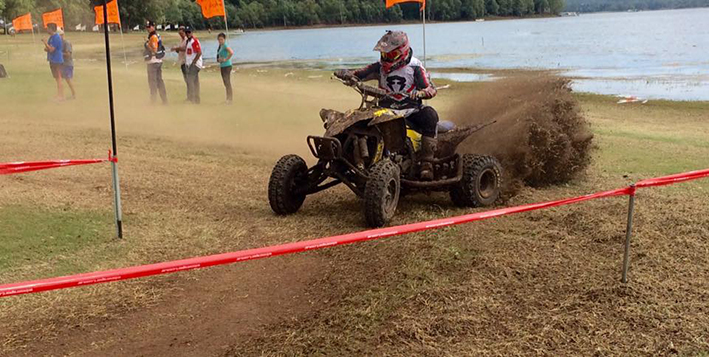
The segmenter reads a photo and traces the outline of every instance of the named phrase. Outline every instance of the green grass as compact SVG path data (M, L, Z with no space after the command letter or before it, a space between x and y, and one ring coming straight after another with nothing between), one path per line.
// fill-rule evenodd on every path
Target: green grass
M106 243L106 238L111 236L113 230L110 212L98 212L70 210L52 210L23 206L8 206L0 208L0 266L0 274L18 267L26 267L38 265L50 265L51 269L57 276L87 270L88 260L77 259L85 249L91 250ZM105 251L103 255L111 255L111 251Z

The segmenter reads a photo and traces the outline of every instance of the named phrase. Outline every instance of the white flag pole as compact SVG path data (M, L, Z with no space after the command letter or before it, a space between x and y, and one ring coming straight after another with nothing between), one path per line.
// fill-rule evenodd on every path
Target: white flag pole
M426 57L427 59L426 52L426 15L425 0L424 0L423 5L421 11L422 11L423 23L423 55L424 67L426 67Z
M222 0L222 3L225 15L224 14L225 25L226 35L226 39L229 40L229 36L228 21L228 13L226 9L225 2L226 1Z
M31 18L31 15L30 18L31 29L32 33L33 41L34 42L36 41L35 37L34 28L34 24ZM38 35L39 33L39 27L38 29ZM18 32L17 29L16 32Z
M127 55L126 53L124 36L122 29L122 25L123 24L119 23L119 32L120 30L122 44L124 57L124 61L126 70L128 70L128 66Z
M128 70L128 64L126 51L125 47L125 43L122 25L122 21L120 18L120 12L119 15L119 24L118 22L122 45L123 50L124 60L126 70ZM116 0L116 6L118 9L118 0ZM103 25L106 26L106 24Z

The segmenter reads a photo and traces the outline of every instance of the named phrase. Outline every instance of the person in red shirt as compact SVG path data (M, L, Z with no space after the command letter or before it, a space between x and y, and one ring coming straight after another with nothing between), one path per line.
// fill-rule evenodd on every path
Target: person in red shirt
M187 40L185 52L187 70L186 68L186 76L188 91L188 100L195 104L200 104L200 95L199 72L203 67L202 50L199 40L195 37L193 35L191 27L185 27L185 33L187 36Z

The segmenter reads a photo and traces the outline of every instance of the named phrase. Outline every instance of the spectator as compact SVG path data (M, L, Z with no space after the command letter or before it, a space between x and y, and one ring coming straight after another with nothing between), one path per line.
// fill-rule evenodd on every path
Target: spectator
M199 72L201 70L203 61L202 58L202 52L199 40L195 37L193 35L191 27L186 27L185 32L188 39L186 46L187 81L188 93L191 97L187 99L196 104L200 104L200 95Z
M67 83L70 89L72 94L70 98L72 100L76 99L76 93L72 82L73 78L74 69L73 56L73 46L69 41L65 39L64 33L61 29L56 32L62 37L63 57L64 61L63 65L62 76Z
M57 93L56 100L63 101L64 97L62 79L62 67L64 62L63 53L63 48L61 36L57 32L57 24L51 23L47 25L47 30L50 36L48 41L46 40L42 40L45 46L44 50L47 52L47 58L49 62L51 71L57 86Z
M147 64L147 69L150 92L151 100L152 104L156 103L158 91L164 106L168 103L165 85L162 76L162 64L165 54L165 50L160 37L157 33L155 23L151 21L147 22L146 30L149 32L148 39L145 44L144 58Z
M226 91L226 100L225 104L231 104L233 97L233 91L230 78L231 78L232 66L231 58L232 58L234 53L232 49L230 48L226 42L226 35L223 33L219 33L218 38L219 46L217 52L217 60L220 65L221 74Z
M178 56L178 63L180 66L184 81L187 83L187 74L186 55L185 51L187 42L187 37L185 33L185 27L180 25L178 32L181 38L181 41L179 46L172 47L172 51L177 52ZM189 101L190 93L187 93L187 98L186 102Z

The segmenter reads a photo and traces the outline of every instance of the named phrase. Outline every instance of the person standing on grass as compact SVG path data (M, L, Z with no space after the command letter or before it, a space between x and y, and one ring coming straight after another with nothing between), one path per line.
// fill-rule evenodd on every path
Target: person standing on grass
M149 33L148 38L144 46L144 59L147 64L148 81L150 90L151 101L154 105L157 100L158 91L164 106L168 103L165 85L162 76L162 64L165 54L165 50L160 37L157 33L155 23L150 20L147 24L146 29Z
M180 66L184 81L187 85L187 72L186 57L186 53L187 37L185 31L185 26L180 26L178 32L180 36L181 41L179 46L172 47L172 51L177 52L178 56L178 63ZM190 95L188 90L186 102L189 101Z
M231 104L233 99L233 91L231 83L231 79L232 65L231 58L233 57L234 51L226 43L226 35L223 33L219 33L218 38L219 46L217 52L217 61L220 65L221 74L226 91L226 100L225 104Z
M63 101L64 97L62 79L62 68L64 63L62 38L57 32L57 25L53 23L47 24L47 30L50 36L48 40L42 40L45 46L44 51L47 52L47 59L50 65L50 69L57 86L57 93L56 100Z
M64 32L60 29L58 32L62 39L63 53L63 57L64 61L63 65L62 76L67 83L70 89L72 94L69 99L73 100L76 99L76 93L73 84L74 63L73 62L73 46L69 41L65 39Z
M200 95L199 72L201 70L203 62L201 46L199 40L193 36L192 27L186 27L185 32L187 36L186 50L187 78L188 95L191 96L187 99L196 104L200 104Z

